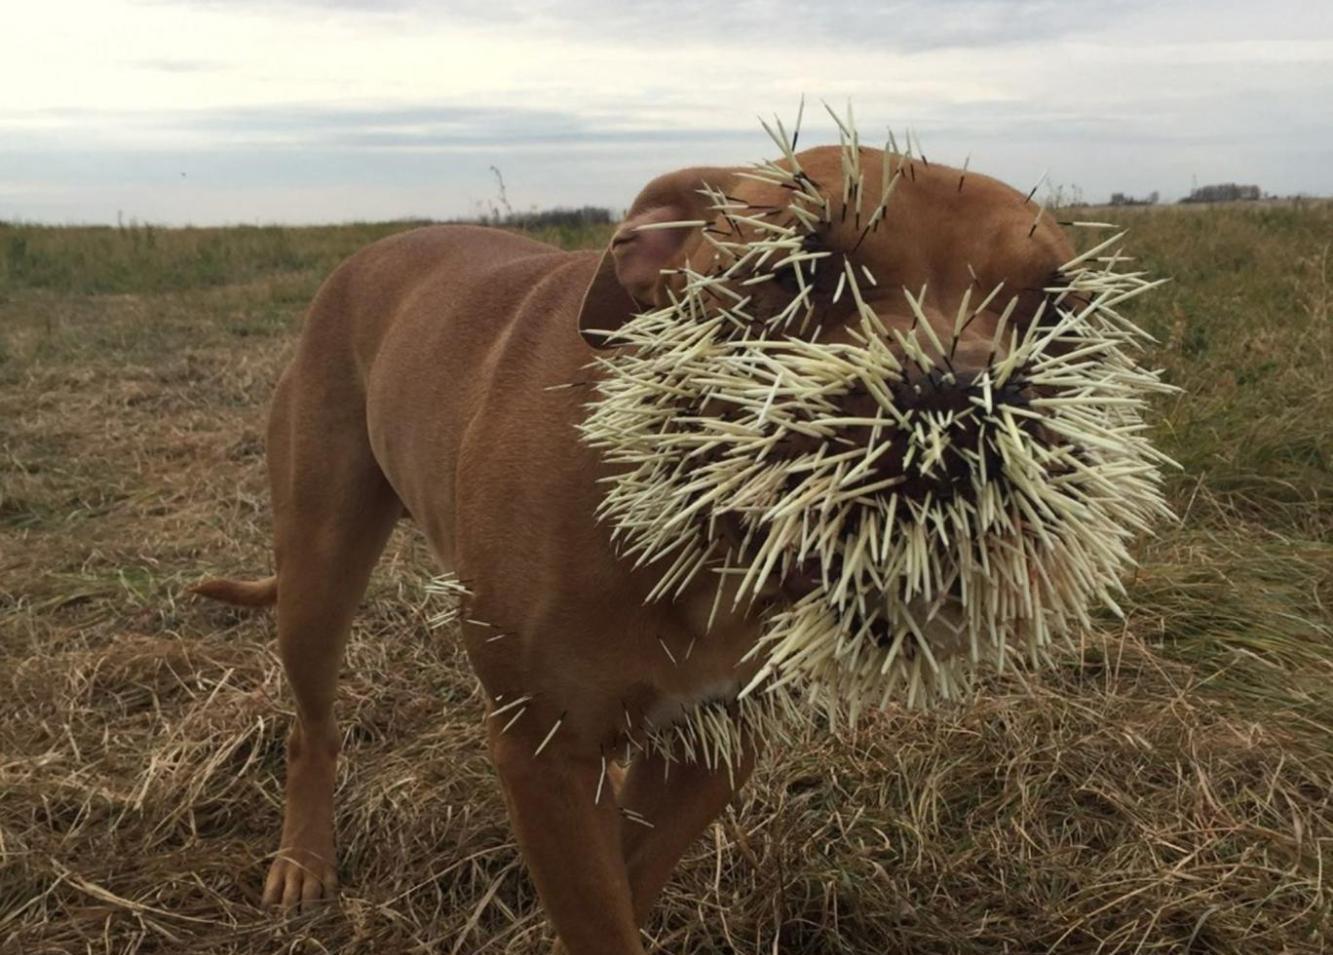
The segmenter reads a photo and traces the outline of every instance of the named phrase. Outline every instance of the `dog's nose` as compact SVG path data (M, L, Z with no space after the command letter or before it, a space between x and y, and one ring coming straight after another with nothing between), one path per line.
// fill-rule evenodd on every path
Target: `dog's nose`
M966 338L954 343L950 348L945 360L940 362L946 370L951 370L961 380L971 381L976 379L983 371L1006 354L1005 349L997 343L985 338Z
M965 371L938 366L927 371L912 367L907 368L904 378L893 390L895 405L901 412L922 414L929 412L948 413L962 413L971 407L971 396L980 386L984 371Z
M877 429L863 428L860 435L848 435L864 444L868 455L875 457L872 467L875 482L889 482L884 493L923 501L929 496L974 498L978 472L990 478L1001 473L1003 467L989 434L995 429L1009 426L1004 420L1006 407L1027 409L1031 398L1028 387L1014 378L998 385L986 357L973 354L924 370L916 366L905 366L903 377L891 387L896 423ZM869 418L878 414L869 395L859 394L849 397L852 415ZM1015 416L1013 425L1039 441L1045 441L1040 423L1026 415Z

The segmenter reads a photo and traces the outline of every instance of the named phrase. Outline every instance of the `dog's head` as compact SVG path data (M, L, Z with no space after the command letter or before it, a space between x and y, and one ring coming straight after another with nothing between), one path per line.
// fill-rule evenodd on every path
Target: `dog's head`
M859 145L846 128L843 145L795 153L782 133L783 158L748 169L696 168L661 177L645 188L609 246L586 296L579 329L598 348L602 376L583 431L615 468L602 509L629 556L663 570L654 597L671 597L708 574L730 582L765 618L756 687L809 677L843 698L951 695L972 664L1030 653L1087 622L1091 602L1113 602L1130 537L1163 511L1156 453L1141 436L1143 395L1164 386L1132 360L1137 331L1115 311L1119 302L1151 285L1136 273L1117 272L1110 242L1078 257L1061 227L1028 196L986 177Z

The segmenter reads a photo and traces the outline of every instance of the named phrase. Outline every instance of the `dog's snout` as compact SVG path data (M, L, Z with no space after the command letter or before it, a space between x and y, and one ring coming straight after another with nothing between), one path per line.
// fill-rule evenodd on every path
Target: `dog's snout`
M970 381L975 379L998 358L1002 358L1006 351L992 340L978 337L962 339L953 344L947 355L947 367L952 368L958 377Z
M998 476L1004 471L991 437L998 428L1008 429L1005 409L1022 409L1011 420L1014 426L1039 443L1049 443L1049 436L1039 420L1026 413L1031 406L1031 389L1023 380L1013 377L1001 381L989 354L972 351L924 371L915 365L904 365L901 378L888 386L894 410L888 415L880 405L884 397L856 387L841 400L839 413L858 423L843 430L841 439L864 448L878 496L896 496L922 502L930 498L973 497L978 493L978 475ZM875 426L865 423L873 419L884 423Z

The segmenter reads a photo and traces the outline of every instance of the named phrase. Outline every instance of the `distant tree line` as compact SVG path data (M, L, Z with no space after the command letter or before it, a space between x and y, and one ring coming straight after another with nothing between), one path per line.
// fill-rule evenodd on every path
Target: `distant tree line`
M1262 199L1263 195L1259 186L1250 184L1222 183L1198 187L1180 201L1186 203L1222 202L1233 201L1250 201Z
M512 228L536 230L546 228L572 228L608 224L618 221L620 217L614 214L610 208L588 206L576 208L561 207L523 212L507 211L503 213L493 207L488 213L481 216L480 221L485 224Z
M1155 205L1159 200L1159 193L1154 191L1144 198L1138 198L1119 192L1112 193L1110 201L1110 205L1115 206L1134 206Z
M497 190L495 198L484 202L485 210L474 220L482 224L531 231L580 229L609 224L620 220L609 208L586 206L576 208L556 207L539 211L535 206L531 210L524 212L515 211L507 198L507 187L501 170L493 164L489 168L495 179Z
M1194 188L1187 196L1178 201L1182 203L1204 203L1259 200L1265 196L1259 186L1251 184L1219 183ZM1112 192L1109 204L1113 206L1145 206L1158 204L1160 197L1156 190L1143 197L1137 197L1121 192Z

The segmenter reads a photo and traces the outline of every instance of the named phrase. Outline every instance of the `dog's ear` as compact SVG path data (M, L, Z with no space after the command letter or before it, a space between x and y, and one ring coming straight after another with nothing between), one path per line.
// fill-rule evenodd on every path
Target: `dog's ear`
M658 177L648 184L635 200L604 251L583 299L578 322L579 332L594 349L610 347L610 336L636 309L664 305L661 270L680 266L699 241L699 227L648 229L640 231L640 227L669 222L698 222L712 219L712 200L704 193L705 185L725 193L739 169L723 167L692 167Z

